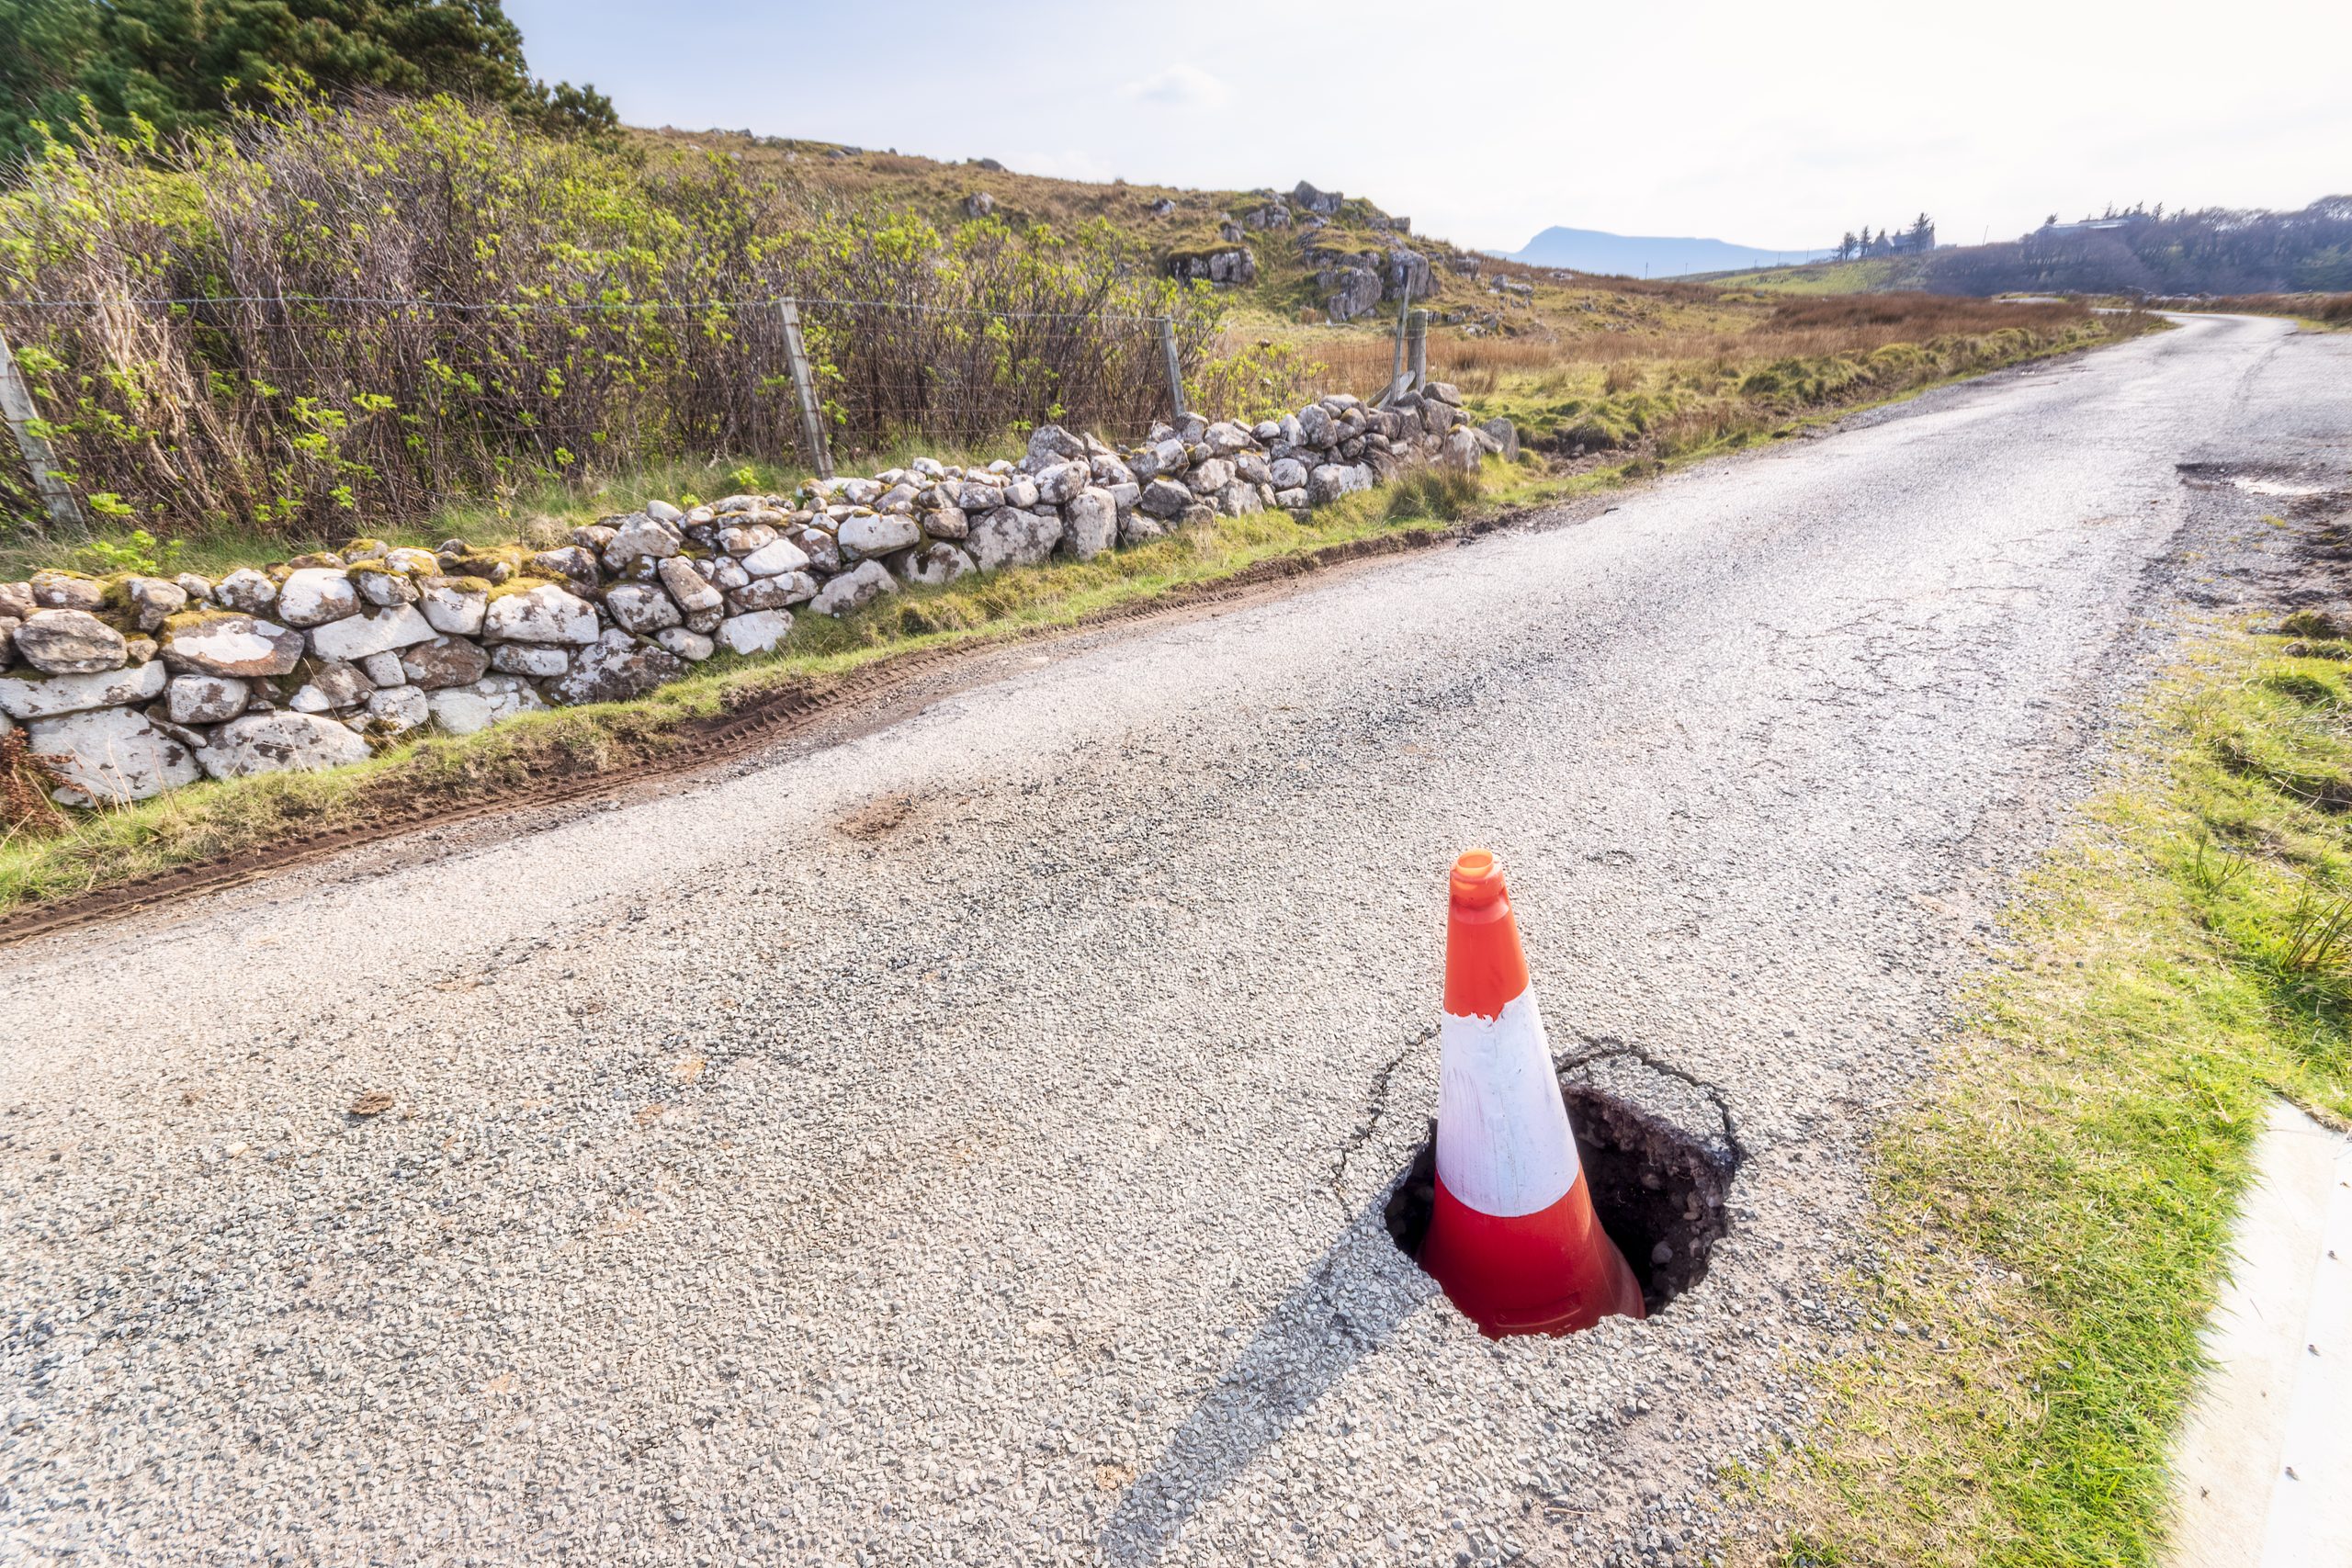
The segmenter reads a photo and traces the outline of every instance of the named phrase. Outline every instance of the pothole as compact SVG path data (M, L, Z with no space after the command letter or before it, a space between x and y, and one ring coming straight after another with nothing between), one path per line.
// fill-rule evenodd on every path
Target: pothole
M1714 1246L1729 1229L1729 1197L1743 1154L1728 1115L1714 1090L1650 1064L1629 1047L1606 1046L1570 1057L1558 1077L1597 1216L1640 1282L1647 1313L1655 1316L1705 1279ZM1434 1123L1392 1190L1383 1213L1386 1229L1399 1250L1418 1261L1436 1197Z

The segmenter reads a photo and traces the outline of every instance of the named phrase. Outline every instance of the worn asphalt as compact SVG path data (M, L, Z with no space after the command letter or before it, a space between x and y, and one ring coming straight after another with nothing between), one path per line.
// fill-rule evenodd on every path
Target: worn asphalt
M1688 1563L1748 1524L1711 1478L1806 1429L1806 1361L1865 1332L1836 1282L1864 1238L1859 1158L1875 1117L1917 1079L2013 874L2050 843L2102 766L2101 734L2184 626L2241 601L2273 547L2257 477L2344 486L2352 463L2352 335L2295 334L2285 321L2204 317L2115 349L1975 381L1459 547L1331 574L1279 601L1001 655L882 724L786 749L704 782L440 840L413 837L255 886L0 953L0 1561L90 1563ZM1559 1340L1484 1341L1387 1238L1380 1208L1434 1111L1443 873L1473 843L1506 856L1538 991L1564 1054L1619 1045L1714 1091L1746 1155L1711 1270L1658 1316Z

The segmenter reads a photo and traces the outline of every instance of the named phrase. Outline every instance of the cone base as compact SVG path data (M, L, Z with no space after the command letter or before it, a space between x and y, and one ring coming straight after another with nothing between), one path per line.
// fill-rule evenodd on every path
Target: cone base
M1437 1179L1430 1224L1418 1261L1487 1337L1533 1334L1560 1335L1587 1329L1607 1315L1645 1316L1640 1287L1622 1255L1597 1221L1581 1171L1565 1196L1544 1210L1522 1215L1493 1216L1467 1207L1449 1191L1442 1175Z

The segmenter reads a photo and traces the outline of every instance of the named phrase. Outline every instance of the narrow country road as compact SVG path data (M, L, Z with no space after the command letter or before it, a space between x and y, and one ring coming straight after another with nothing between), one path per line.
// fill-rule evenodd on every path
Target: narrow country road
M0 1313L7 1330L0 1561L90 1563L1690 1563L1722 1528L1711 1477L1804 1425L1802 1362L1849 1332L1835 1280L1865 1217L1857 1164L1873 1117L1919 1070L1983 925L2091 780L2100 734L2179 622L2259 563L2264 495L2184 484L2177 463L2260 464L2346 485L2352 457L2352 342L2253 319L2199 318L2118 349L1943 390L1826 436L1689 471L1596 514L1317 580L1281 602L1023 651L895 722L697 784L461 843L414 840L233 894L0 953ZM1386 1238L1379 1211L1433 1112L1444 868L1471 843L1503 852L1555 1046L1621 1041L1718 1092L1747 1156L1710 1274L1657 1317L1556 1341L1485 1342ZM398 1103L368 1122L345 1110L379 1089Z

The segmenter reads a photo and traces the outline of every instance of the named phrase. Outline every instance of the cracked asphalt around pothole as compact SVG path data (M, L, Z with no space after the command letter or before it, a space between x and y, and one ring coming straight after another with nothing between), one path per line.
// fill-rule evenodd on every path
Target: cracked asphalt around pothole
M1696 1561L1728 1529L1710 1478L1805 1427L1804 1363L1852 1332L1836 1281L1860 1242L1862 1139L1918 1070L2008 877L2050 840L2096 772L2098 737L2187 608L2230 602L2231 572L2260 569L2262 496L2180 481L2176 462L2258 463L2342 479L2352 464L2352 337L2291 336L2287 322L2210 318L2091 356L1952 388L1818 438L1679 474L1601 514L1319 580L1279 603L1061 644L871 733L488 842L421 842L0 954L0 1308L8 1330L0 1559L115 1563L1563 1563ZM1483 1341L1386 1239L1379 1209L1432 1112L1445 866L1475 842L1503 852L1555 1045L1623 1044L1717 1091L1748 1154L1711 1273L1660 1317L1556 1341ZM396 1100L374 1120L345 1112L374 1089Z

